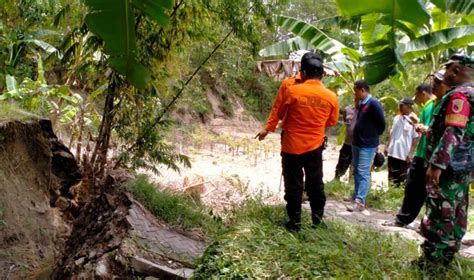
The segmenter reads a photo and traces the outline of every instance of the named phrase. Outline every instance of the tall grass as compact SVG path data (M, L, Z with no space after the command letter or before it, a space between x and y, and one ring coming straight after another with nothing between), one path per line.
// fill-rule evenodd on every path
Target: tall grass
M136 179L127 185L127 188L133 196L155 215L167 223L178 226L186 230L197 230L201 231L208 236L213 236L223 229L223 224L218 217L213 216L211 211L201 204L200 200L186 193L174 192L158 189L145 175L139 175Z
M328 222L329 229L318 229L304 228L300 233L294 234L287 232L283 226L286 216L284 206L269 206L257 201L250 201L233 214L231 230L218 238L207 250L198 267L194 277L199 279L328 279L474 279L474 263L466 260L456 259L455 263L447 268L439 267L428 270L422 270L409 263L418 257L417 244L395 235L387 235L368 228L357 226L340 221ZM303 221L309 225L309 215L304 213Z
M5 104L0 104L0 121L5 121L18 120L23 121L35 119L40 119L41 117L20 109L17 106L10 104L3 103Z
M168 223L187 229L199 229L213 241L201 259L194 275L195 279L337 279L474 279L474 262L459 258L449 267L434 267L423 270L409 263L418 258L418 245L413 241L398 236L379 232L375 229L350 224L342 220L328 221L328 229L312 229L305 226L301 232L295 234L287 232L283 225L287 218L284 205L266 205L262 200L250 200L227 214L222 220L213 216L195 197L185 194L159 190L143 175L128 185L128 190L151 211ZM348 187L334 182L328 185L333 188L333 193L340 195ZM302 219L305 225L310 225L310 215L304 212Z

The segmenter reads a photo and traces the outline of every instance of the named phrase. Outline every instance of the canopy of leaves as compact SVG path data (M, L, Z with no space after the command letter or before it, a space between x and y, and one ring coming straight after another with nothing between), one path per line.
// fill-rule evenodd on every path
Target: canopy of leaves
M405 61L409 61L418 57L437 51L453 48L462 48L474 42L474 25L465 25L467 26L462 26L439 30L419 37L402 46L400 52L403 54Z
M340 42L332 38L316 27L294 18L293 18L280 15L276 17L277 23L282 28L291 32L299 37L299 39L291 39L288 41L282 43L278 43L262 50L258 53L262 56L268 56L280 53L286 49L294 50L298 47L310 46L323 52L330 56L334 56L341 54L341 50L347 47ZM296 47L291 47L292 44L296 44ZM285 44L291 46L286 48Z
M137 87L142 88L146 86L150 78L150 74L148 70L137 61L135 21L135 16L136 10L148 16L160 25L165 25L168 21L168 15L163 11L172 7L172 0L159 1L141 0L122 0L118 1L112 0L87 0L86 4L91 8L91 12L87 15L85 21L89 29L103 39L105 43L104 50L109 57L109 65L119 73L127 77L130 83Z

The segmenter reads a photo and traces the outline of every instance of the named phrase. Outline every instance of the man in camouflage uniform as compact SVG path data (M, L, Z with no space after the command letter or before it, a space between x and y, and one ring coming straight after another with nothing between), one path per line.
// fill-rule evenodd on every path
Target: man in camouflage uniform
M453 161L453 153L460 143L474 141L474 85L471 81L474 75L474 58L461 55L454 55L446 64L446 71L443 82L451 88L433 110L433 116L427 136L428 144L426 152L428 164L426 187L428 195L426 202L427 211L421 225L421 234L426 238L422 246L423 253L422 262L449 264L460 247L461 240L465 233L467 224L468 189L470 180L470 175L469 171L458 173L454 173L450 165Z

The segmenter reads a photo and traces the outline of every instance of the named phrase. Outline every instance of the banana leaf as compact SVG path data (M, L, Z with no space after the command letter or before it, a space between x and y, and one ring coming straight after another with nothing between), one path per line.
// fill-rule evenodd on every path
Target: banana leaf
M435 51L442 51L447 49L464 47L474 42L474 25L469 25L465 26L462 26L445 29L430 33L419 37L400 47L400 52L403 56L405 61L409 61L416 58L426 55Z
M315 48L331 56L337 55L341 55L341 48L349 48L342 43L330 37L318 28L312 25L300 20L290 17L279 15L276 20L278 25L284 29L291 32L307 41L311 45Z
M139 63L137 59L135 22L137 13L141 13L156 21L160 25L165 25L168 21L168 16L163 12L172 6L172 0L152 1L154 0L86 0L86 5L90 8L90 12L86 15L85 22L90 30L104 41L104 51L109 57L108 63L117 72L125 76L130 83L136 87L142 88L147 85L150 78L150 72L144 66Z
M276 43L265 48L259 51L259 55L263 57L286 55L291 51L304 50L308 50L314 48L309 42L300 37L296 37L287 40Z
M472 14L474 11L474 1L470 0L429 0L444 12L448 10L449 11L454 13L463 14Z
M418 26L429 25L430 16L421 0L384 0L380 1L366 0L360 0L356 1L350 0L336 0L338 8L342 16L349 18L375 13L389 14L393 15L393 19L400 20L412 23Z

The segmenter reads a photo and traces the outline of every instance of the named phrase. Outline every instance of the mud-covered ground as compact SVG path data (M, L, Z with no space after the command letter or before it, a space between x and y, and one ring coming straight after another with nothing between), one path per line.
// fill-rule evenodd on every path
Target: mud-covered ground
M238 202L245 196L261 196L266 201L272 203L283 202L283 181L281 175L280 137L277 133L269 134L263 142L253 139L255 134L248 132L221 132L237 142L242 140L246 143L252 143L250 148L240 147L238 151L229 145L217 143L202 143L199 148L192 144L181 150L191 157L192 168L182 168L180 172L164 168L160 169L161 175L149 174L164 188L169 188L177 190L185 190L197 186L201 189L203 201L215 209ZM335 137L333 137L323 155L324 182L333 180L340 147L336 143ZM388 182L387 171L372 172L372 186L385 188ZM349 170L341 180L347 182L349 178Z

